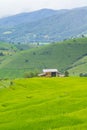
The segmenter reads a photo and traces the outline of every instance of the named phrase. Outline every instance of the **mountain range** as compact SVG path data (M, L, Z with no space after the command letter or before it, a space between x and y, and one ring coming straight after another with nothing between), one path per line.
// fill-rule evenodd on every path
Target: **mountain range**
M74 37L78 37L82 35L87 35L87 7L79 7L81 8L77 8L68 10L57 10L47 9L43 9L36 11L27 13L23 13L12 16L7 17L3 18L0 19L0 41L2 41L14 43L25 43L42 42L54 42L63 40L69 38Z

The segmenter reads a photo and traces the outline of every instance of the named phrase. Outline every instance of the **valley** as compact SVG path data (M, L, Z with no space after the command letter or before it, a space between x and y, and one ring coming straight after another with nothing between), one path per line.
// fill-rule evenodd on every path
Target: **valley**
M0 18L0 130L87 130L87 76L87 7L79 7L80 8L54 10L46 8L29 12L21 13L6 17Z

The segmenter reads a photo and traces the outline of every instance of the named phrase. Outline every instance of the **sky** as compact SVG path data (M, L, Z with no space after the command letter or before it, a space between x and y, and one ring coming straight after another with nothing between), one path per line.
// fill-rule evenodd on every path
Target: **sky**
M3 17L12 15L24 12L28 12L38 10L43 8L56 9L54 10L65 9L70 9L74 8L79 7L87 6L87 0L0 0L0 18Z

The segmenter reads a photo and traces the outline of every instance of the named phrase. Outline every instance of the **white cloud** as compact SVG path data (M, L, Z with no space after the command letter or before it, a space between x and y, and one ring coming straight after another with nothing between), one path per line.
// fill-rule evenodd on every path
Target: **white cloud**
M87 0L0 0L0 17L8 15L17 14L15 13L25 12L29 11L36 10L43 8L46 8L59 9L72 8L82 6L87 6Z

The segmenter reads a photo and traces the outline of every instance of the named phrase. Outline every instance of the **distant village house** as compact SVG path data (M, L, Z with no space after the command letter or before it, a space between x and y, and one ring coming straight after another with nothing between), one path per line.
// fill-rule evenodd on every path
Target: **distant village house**
M64 75L60 75L62 74L56 69L43 69L43 73L42 73L37 76L44 77L64 77Z

